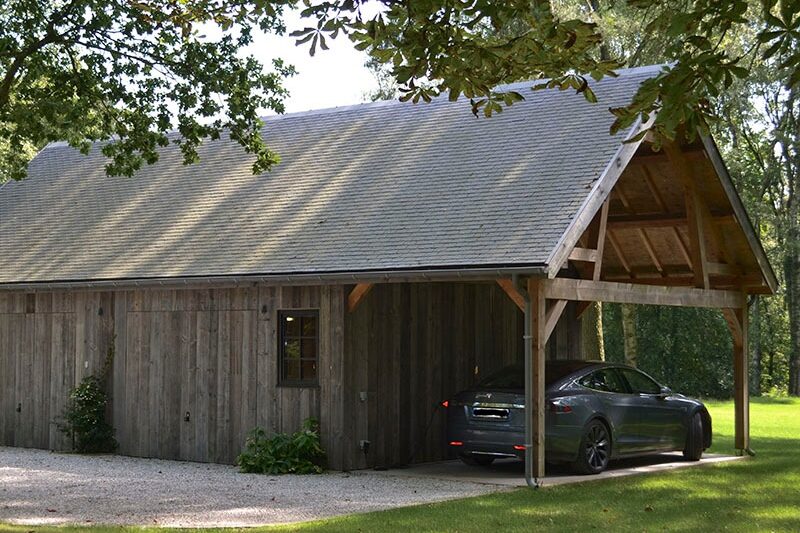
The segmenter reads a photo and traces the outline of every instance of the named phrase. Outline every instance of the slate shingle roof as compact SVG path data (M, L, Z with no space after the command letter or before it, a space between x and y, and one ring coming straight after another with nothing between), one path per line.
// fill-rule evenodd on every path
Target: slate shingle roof
M48 146L31 162L28 179L0 188L0 283L127 279L225 275L345 272L418 268L543 265L626 135L609 136L612 118L607 108L628 102L640 83L658 67L622 70L619 77L594 84L599 103L592 106L570 91L527 91L530 83L518 85L527 99L490 119L474 118L465 100L453 103L441 98L428 105L385 102L288 115L266 120L265 139L283 158L273 172L253 177L250 160L238 145L229 141L206 142L200 149L201 163L183 167L178 149L165 149L158 164L144 167L134 178L109 178L104 175L105 159L96 147L87 157L66 146Z

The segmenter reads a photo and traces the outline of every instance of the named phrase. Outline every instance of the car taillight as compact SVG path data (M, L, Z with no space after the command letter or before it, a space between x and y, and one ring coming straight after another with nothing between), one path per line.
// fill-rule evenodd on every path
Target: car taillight
M516 450L520 451L524 451L526 447L524 446L526 445L515 445L512 447Z
M461 441L450 441L449 444L451 446L463 446L463 442Z
M553 401L555 402L550 402L549 407L550 411L554 413L568 413L572 412L572 407L568 405L562 403L558 401Z
M449 401L447 400L443 401L442 401L440 405L445 408L448 408L449 406Z

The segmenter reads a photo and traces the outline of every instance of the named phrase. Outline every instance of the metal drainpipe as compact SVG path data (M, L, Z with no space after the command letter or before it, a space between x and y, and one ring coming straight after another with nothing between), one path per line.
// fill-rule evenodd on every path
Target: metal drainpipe
M530 488L537 489L541 486L541 480L533 476L533 459L532 440L533 440L531 423L532 419L533 391L533 380L532 371L533 365L531 340L532 336L531 327L531 314L532 310L531 303L526 287L519 283L519 276L515 274L512 277L512 282L522 296L525 302L524 317L524 338L525 397L525 481Z

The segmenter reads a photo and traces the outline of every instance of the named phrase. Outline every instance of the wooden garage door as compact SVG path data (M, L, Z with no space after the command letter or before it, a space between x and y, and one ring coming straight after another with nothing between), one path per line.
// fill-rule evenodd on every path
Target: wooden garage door
M75 340L75 318L73 313L21 313L0 313L0 441L3 445L52 449L65 449L69 446L67 440L57 427L57 422L63 412L69 391L74 380Z

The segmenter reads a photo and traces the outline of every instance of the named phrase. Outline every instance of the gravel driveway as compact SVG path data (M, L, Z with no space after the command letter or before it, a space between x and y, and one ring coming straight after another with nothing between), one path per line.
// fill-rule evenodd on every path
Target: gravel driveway
M212 527L217 526L247 526L304 521L337 515L378 510L430 502L474 496L508 489L489 484L394 476L369 471L303 476L270 476L241 474L232 466L110 456L85 456L52 453L40 450L0 447L0 522L31 525L44 524L102 524Z

